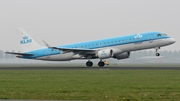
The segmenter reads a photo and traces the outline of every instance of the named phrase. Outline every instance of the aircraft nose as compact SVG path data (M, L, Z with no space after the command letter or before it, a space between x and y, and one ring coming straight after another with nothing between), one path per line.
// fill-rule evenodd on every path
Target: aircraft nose
M170 44L172 44L176 42L177 41L173 38L170 38L169 40Z

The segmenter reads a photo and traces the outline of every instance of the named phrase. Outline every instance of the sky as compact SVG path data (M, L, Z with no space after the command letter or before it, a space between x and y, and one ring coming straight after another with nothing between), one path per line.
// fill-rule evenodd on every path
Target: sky
M0 50L4 51L9 50L21 51L21 50L16 32L16 28L21 27L41 46L45 46L42 40L44 40L52 46L62 45L66 44L75 43L94 40L120 36L137 33L140 33L152 31L157 31L165 33L177 40L176 43L172 45L161 48L161 50L169 50L173 51L176 50L180 50L180 19L179 21L180 15L180 0L0 0Z

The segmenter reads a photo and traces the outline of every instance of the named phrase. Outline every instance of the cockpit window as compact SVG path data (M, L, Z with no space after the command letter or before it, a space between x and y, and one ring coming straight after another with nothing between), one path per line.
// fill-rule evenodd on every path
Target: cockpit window
M163 36L167 36L167 34L163 33L157 35L158 37Z
M163 36L167 36L167 34L163 33Z

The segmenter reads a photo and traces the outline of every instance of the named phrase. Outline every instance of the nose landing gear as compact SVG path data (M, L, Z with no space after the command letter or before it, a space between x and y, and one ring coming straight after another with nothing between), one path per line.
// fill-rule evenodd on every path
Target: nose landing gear
M156 49L155 47L156 53L157 58L159 55L160 57L160 53L158 52L160 48L161 47L157 47Z
M160 56L160 53L156 53L156 56Z

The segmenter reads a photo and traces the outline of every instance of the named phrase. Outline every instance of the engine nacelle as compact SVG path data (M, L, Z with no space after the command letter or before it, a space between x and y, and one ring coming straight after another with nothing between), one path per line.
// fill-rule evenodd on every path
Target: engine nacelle
M125 59L130 57L130 52L123 52L125 53L118 54L114 56L113 57L119 60L121 59Z
M113 55L113 50L111 49L107 49L103 50L98 51L98 53L97 54L98 58L102 59L111 58Z

